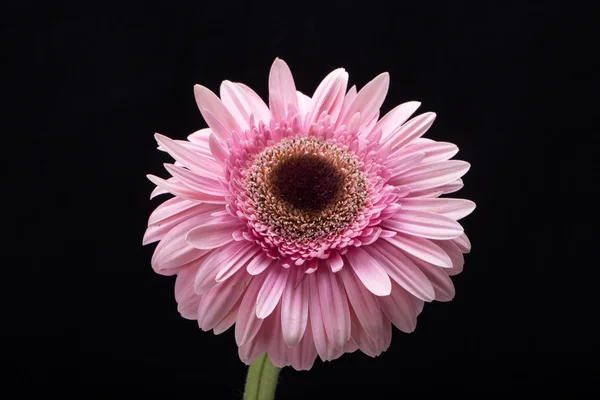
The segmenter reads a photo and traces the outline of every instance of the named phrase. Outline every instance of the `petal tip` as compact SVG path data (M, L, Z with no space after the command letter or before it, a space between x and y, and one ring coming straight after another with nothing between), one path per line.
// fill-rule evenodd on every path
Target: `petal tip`
M384 81L386 85L389 84L390 80L390 76L389 72L386 71L378 75L375 79L382 80Z
M383 297L391 295L392 287L391 282L390 280L389 284L382 287L378 290L376 291L379 293L374 293L376 296Z
M154 136L155 140L160 144L162 144L161 142L169 139L168 137L164 135L159 133L155 133Z
M272 65L272 68L282 67L286 67L288 66L286 62L282 59L278 57L276 57Z
M256 310L256 314L255 312L257 318L263 320L268 317L271 313L267 313L265 309L263 308L258 308L257 306Z
M158 177L152 174L146 174L146 178L151 182L156 185L160 180L161 178Z
M208 90L207 88L199 84L195 84L194 87L194 94L196 98L202 95L204 91Z
M195 84L194 87L194 95L199 108L203 108L202 104L203 105L209 93L213 94L211 90L204 86L199 84Z

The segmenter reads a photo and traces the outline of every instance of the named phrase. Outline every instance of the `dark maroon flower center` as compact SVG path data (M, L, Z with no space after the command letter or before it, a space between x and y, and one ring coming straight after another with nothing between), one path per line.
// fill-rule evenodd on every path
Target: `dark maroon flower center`
M340 170L326 158L315 154L301 154L290 156L280 161L273 169L270 176L270 180L276 197L288 203L298 210L314 212L323 210L336 201L342 191L344 184L344 177Z

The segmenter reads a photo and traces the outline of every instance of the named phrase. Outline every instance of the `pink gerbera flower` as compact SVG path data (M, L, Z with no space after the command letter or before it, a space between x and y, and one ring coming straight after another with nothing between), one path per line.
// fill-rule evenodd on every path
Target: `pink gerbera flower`
M348 73L341 68L329 73L310 98L298 91L286 62L276 58L269 75L269 106L245 84L223 81L219 97L203 86L195 85L195 98L208 127L191 134L186 142L155 135L160 147L175 159L175 164L164 164L171 178L148 177L157 187L152 196L168 192L174 195L151 214L143 244L159 241L151 262L156 273L176 276L175 295L181 316L197 320L201 329L220 334L234 325L240 359L248 364L266 351L275 367L291 366L299 371L311 368L318 354L322 360L332 360L357 349L374 358L390 346L392 324L403 332L412 332L425 302L452 300L455 291L450 276L461 272L470 244L458 220L472 212L476 205L468 200L439 197L459 190L470 164L450 159L459 151L456 145L422 138L434 121L435 113L425 113L408 120L421 103L415 102L402 103L379 120L379 111L389 87L389 75L383 72L359 91L353 86L347 91Z

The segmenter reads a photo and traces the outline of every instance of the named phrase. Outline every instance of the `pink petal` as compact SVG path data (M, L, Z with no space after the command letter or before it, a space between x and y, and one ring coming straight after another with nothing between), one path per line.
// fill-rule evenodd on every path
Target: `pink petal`
M244 241L245 242L233 242L213 250L204 258L202 263L199 268L195 278L194 287L196 293L203 294L219 283L216 279L218 273L225 263L234 262L238 259L244 250L248 248L249 243Z
M209 138L209 147L214 159L219 163L224 166L228 158L228 154L227 152L220 143L216 136L212 133Z
M281 318L281 325L283 338L289 347L293 347L297 345L305 334L305 330L307 326L308 315L309 284L307 279L303 279L296 286L297 275L303 275L298 268L295 277L293 272L288 275L288 281L284 290L282 299Z
M303 270L305 274L311 274L315 272L318 268L318 261L319 260L315 259L314 260L310 260L304 263L303 266L304 264ZM301 259L300 259L296 261L297 265L302 265L301 261L303 260Z
M206 142L201 145L187 141L176 140L175 142L181 146L193 152L196 156L200 158L204 169L200 174L209 178L220 181L224 179L224 169L222 164L221 164L215 159L210 147L208 136ZM180 165L185 167L186 166L176 161L175 164ZM211 135L216 136L211 131Z
M181 222L181 220L186 219L191 216L197 215L199 213L192 209L186 213L185 212L181 214L180 219L178 219L179 216L174 217L174 219L168 223L164 225L153 226L149 226L146 230L143 237L142 244L143 246L162 240L168 231Z
M198 295L194 293L190 293L189 295L184 297L177 305L177 310L184 319L192 320L196 320L197 316L197 310L202 296Z
M149 225L144 235L143 244L144 245L163 239L166 234L173 228L183 222L193 217L203 214L209 214L218 210L223 209L223 205L201 204L175 197L166 201L158 207L150 216L149 221L153 221Z
M464 231L461 225L453 219L437 213L426 211L414 210L403 210L393 215L382 223L383 226L396 231L412 235L433 239L443 240L456 238L461 235Z
M384 317L383 329L383 333L379 341L379 345L382 352L387 350L391 344L392 338L392 325L390 321L386 318Z
M263 285L257 297L256 316L261 319L268 317L273 311L279 302L286 286L290 269L278 266L272 268Z
M221 321L226 317L241 296L245 289L245 286L250 276L244 272L237 275L228 281L214 287L208 292L203 295L198 310L198 323L200 328L205 331L212 329Z
M432 125L436 117L436 114L432 112L428 112L420 115L412 119L388 136L384 144L387 147L391 150L397 149L403 147L417 138L421 137Z
M233 233L241 224L240 220L229 215L215 218L207 218L200 224L188 232L185 239L190 245L199 249L213 249L224 245L234 240Z
M272 116L271 112L267 104L263 100L256 92L246 85L242 83L236 83L246 94L249 100L251 100L251 111L250 117L254 117L255 124L258 125L259 122L262 122L266 124L271 120Z
M391 328L385 325L390 325L388 321L382 321L382 334L377 337L372 337L367 333L358 320L358 318L352 309L351 311L352 327L352 341L354 341L360 350L367 355L371 357L377 357L388 347L391 340ZM384 331L386 331L386 338L383 337ZM389 338L390 340L385 340Z
M338 276L326 268L319 268L316 273L321 313L326 334L332 345L337 349L342 349L350 337L350 319L347 299Z
M210 127L214 135L219 139L224 142L231 136L233 131L230 130L225 127L218 118L214 116L211 112L203 108L201 111L205 120Z
M346 125L347 131L348 132L353 134L358 132L361 124L361 115L358 111L349 119Z
M158 133L155 134L155 138L160 145L166 149L173 158L187 168L204 176L214 177L215 173L220 169L215 168L214 161L207 156L196 153L185 145ZM224 176L221 168L219 177Z
M260 122L267 124L271 119L271 113L267 105L263 100L256 92L246 85L242 83L237 83L238 87L245 92L249 102L251 112L249 116L254 116L256 125Z
M476 206L472 201L464 199L448 198L406 198L400 201L403 210L418 210L436 213L455 220L458 220L472 213Z
M196 142L191 142L188 140L177 140L171 139L175 144L193 152L197 156L205 157L210 156L210 152L209 152L205 142L203 141L204 135L200 136L193 136ZM164 152L168 153L167 149L163 147L159 142L157 148L157 149ZM160 135L158 132L154 135ZM195 134L192 134L187 136L189 137Z
M200 85L195 85L194 90L195 98L199 109L204 118L211 129L221 140L227 140L227 139L232 131L240 133L241 131L240 127L231 114L217 96L211 91L205 87ZM218 121L217 131L211 124L216 121ZM212 121L210 123L206 117L208 113L212 115L208 118Z
M226 201L223 196L216 196L203 193L193 189L186 185L170 180L165 180L156 176L148 174L147 177L150 181L162 189L174 195L184 199L206 203L217 204L226 204Z
M446 252L439 246L428 239L401 234L398 234L392 237L387 237L383 239L402 250L419 258L432 264L445 268L452 268L452 261Z
M292 367L298 371L311 369L316 358L317 354L312 335L312 330L310 326L310 322L307 323L306 331L301 341L295 347L290 350L290 362Z
M312 98L299 91L297 91L298 103L299 111L300 115L304 117L309 114L312 107Z
M279 368L283 368L291 363L291 352L284 341L282 336L281 325L279 322L281 317L281 308L279 304L274 310L268 322L270 330L271 330L267 348L268 355L273 365Z
M151 214L148 220L148 225L155 224L162 221L170 219L174 216L185 212L190 209L200 206L200 204L196 202L186 200L174 197L167 200L158 206ZM201 206L206 207L206 204ZM217 207L216 205L211 207Z
M325 332L321 310L321 306L318 295L318 288L316 278L314 274L309 275L307 280L309 287L309 309L310 323L317 353L323 360L327 359L327 354L328 340Z
M469 253L471 249L471 243L466 234L464 234L456 238L451 240L453 241L454 245L455 243L462 253Z
M345 353L352 353L359 349L357 344L355 340L351 337L346 346L344 350ZM354 321L353 319L353 323L354 325Z
M362 284L354 274L351 268L343 268L339 274L342 279L344 287L351 305L361 325L370 336L374 338L380 337L382 333L382 316L381 311L374 295L369 292Z
M282 60L277 58L272 65L269 76L269 105L274 118L281 120L285 119L287 115L287 106L290 104L298 111L298 104L295 83L291 72L287 64Z
M235 327L235 337L237 345L241 346L253 339L258 332L264 320L256 317L256 304L258 294L263 284L264 280L264 276L254 276L251 280L247 288L239 309Z
M239 346L238 351L239 356L241 361L248 365L252 364L258 357L267 351L268 344L270 333L270 327L265 326L261 331L257 333L253 340L251 340L244 344ZM267 319L263 325L268 325L270 319ZM262 323L263 320L258 320ZM236 327L237 330L237 324Z
M263 272L268 267L277 261L267 256L267 254L262 251L256 255L248 264L246 268L247 272L252 275L257 275Z
M191 291L193 293L195 293L193 289L194 283L194 279L197 272L197 268L193 265L189 265L181 269L177 275L174 287L174 293L176 301L178 302ZM196 315L193 316L196 317Z
M442 195L444 193L438 189L440 188L435 188L433 189L428 189L423 191L411 192L408 197L430 198L436 198Z
M361 136L363 135L370 136L370 134L377 122L379 118L380 111L379 110L374 113L368 116L365 116L363 121L360 126L359 131Z
M412 169L399 177L392 178L389 183L398 186L409 186L411 190L416 191L439 187L443 185L451 182L463 176L470 169L470 164L466 162L458 160L451 160L435 163L423 164Z
M203 128L198 130L187 136L187 140L191 143L208 149L208 139L211 134L213 134L211 129L209 128Z
M228 279L239 270L245 267L250 260L259 252L262 252L261 248L254 243L245 241L242 242L246 244L228 260L224 263L222 265L214 279L218 282L222 282Z
M227 193L227 189L223 187L220 182L200 175L189 170L172 164L165 163L164 166L167 171L173 176L189 187L200 192L215 196L223 196Z
M443 194L448 194L453 193L458 191L464 187L464 183L461 178L454 181L446 184L438 188L441 190Z
M383 231L380 227L376 227L371 234L362 236L361 235L360 240L363 246L366 246L371 244L378 240ZM337 271L332 271L335 272Z
M351 310L352 330L351 336L353 341L362 352L370 357L377 357L379 354L377 350L376 339L375 339L368 335L360 323L354 311L355 310Z
M327 113L331 117L331 121L336 121L343 105L348 79L348 74L343 68L339 68L330 73L321 83L317 88L312 98L312 109L308 121L309 124L316 122L323 112Z
M240 298L237 303L233 306L228 314L213 328L213 334L218 335L226 331L234 325L237 318L238 309L241 302Z
M335 359L342 354L343 350L336 350L335 348L328 338L324 325L324 316L321 309L322 303L319 297L319 291L316 274L308 274L309 294L309 315L310 317L309 324L312 329L312 333L316 350L318 354L323 361Z
M442 250L446 252L451 260L452 264L452 268L445 270L448 275L456 275L462 272L464 264L464 257L460 249L456 244L449 240L443 241L435 241L434 243L438 245Z
M451 158L458 153L458 147L452 143L433 141L434 140L421 143L411 143L406 147L400 150L393 155L409 152L421 152L426 153L422 163L429 163L449 160Z
M369 116L364 116L364 119L362 121L358 130L359 134L359 137L369 137L373 128L376 124L378 120L380 111L378 109L377 111Z
M194 265L190 265L181 269L177 275L175 286L175 298L178 304L177 309L183 318L191 320L195 320L197 317L197 312L201 298L201 296L195 293L193 287L194 279L197 269Z
M365 130L363 134L362 132L363 137L366 142L373 143L379 143L381 139L381 130L379 129L374 129L374 127L370 125L365 128ZM374 126L374 124L377 121L372 121Z
M381 143L385 143L389 141L389 137L403 125L408 119L419 107L422 103L415 101L411 101L399 105L390 111L379 120L373 129L374 130L381 129L382 136L380 142Z
M415 331L418 313L411 299L412 296L397 284L394 281L392 291L390 296L376 298L383 313L399 330L408 333Z
M386 296L390 294L391 288L391 282L389 277L384 268L369 254L361 248L357 247L350 249L345 256L349 264L363 284L369 291L377 296Z
M354 101L357 95L357 89L355 85L353 85L348 91L344 99L344 102L341 109L340 116L346 114L350 107Z
M369 82L359 91L351 105L349 107L339 119L337 125L347 124L352 116L358 112L363 116L363 120L370 120L374 114L378 112L386 96L389 86L389 74L386 72L379 75Z
M383 229L382 228L382 232L380 236L381 238L392 237L398 234L397 233L397 232L387 230Z
M330 255L326 260L326 262L329 266L330 267L332 272L336 272L340 271L343 267L344 263L343 259L340 254L336 251L332 251Z
M415 257L410 258L427 277L431 284L435 292L435 300L444 302L452 300L455 295L455 288L451 279L446 272L448 270L437 267Z
M171 275L177 273L176 269L186 264L199 258L208 252L207 250L198 250L186 243L185 238L186 233L194 226L195 226L205 219L205 215L200 215L184 221L169 231L159 243L154 252L151 262L153 268L157 273L165 275Z
M418 299L412 296L410 296L410 299L412 302L417 314L417 317L423 311L424 305L424 301L420 299Z
M169 191L161 187L157 186L156 186L151 193L150 198L151 199L153 199L158 196L164 194L166 194L170 193ZM170 178L168 179L173 181L175 180L174 178Z
M389 276L406 290L414 296L428 302L434 300L435 296L434 288L427 277L402 251L386 242L383 241L369 247L369 251L377 261L381 263Z
M268 108L261 98L250 88L240 83L231 82L226 80L222 82L220 89L220 96L223 103L230 112L238 124L243 129L248 129L249 125L250 115L254 115L260 121L267 123L270 119L270 112Z
M392 161L387 165L389 171L392 176L399 176L409 170L415 167L421 163L424 157L424 153L412 153L405 155L389 159L387 159Z

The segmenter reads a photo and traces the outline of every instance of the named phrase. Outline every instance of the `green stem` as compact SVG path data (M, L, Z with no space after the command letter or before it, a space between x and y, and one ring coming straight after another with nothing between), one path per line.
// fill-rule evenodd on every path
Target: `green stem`
M275 391L280 368L274 366L269 359L266 352L264 353L253 362L249 368L245 387L244 400L273 400L275 396Z

